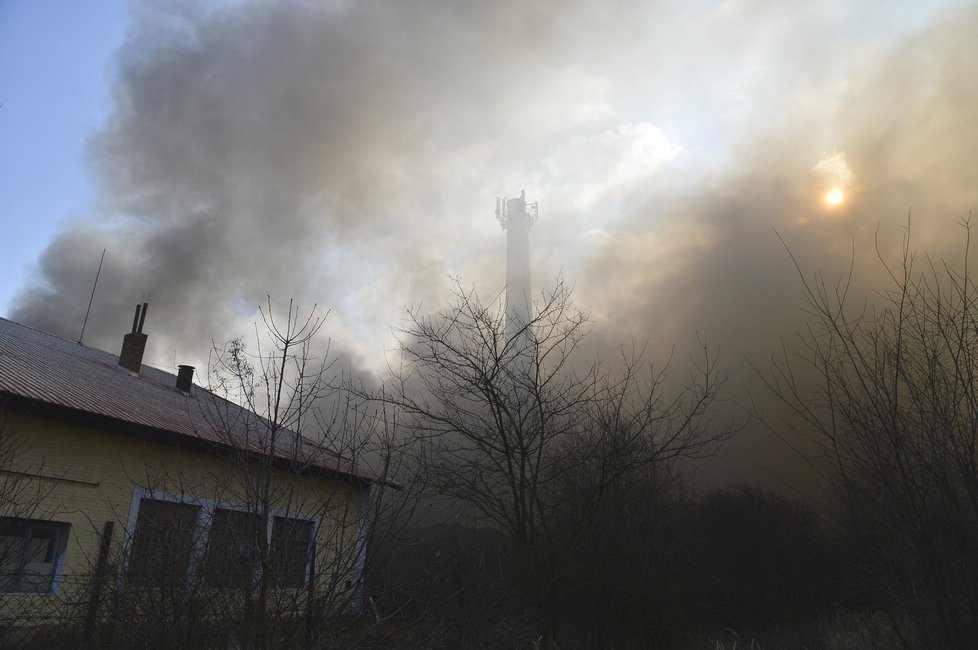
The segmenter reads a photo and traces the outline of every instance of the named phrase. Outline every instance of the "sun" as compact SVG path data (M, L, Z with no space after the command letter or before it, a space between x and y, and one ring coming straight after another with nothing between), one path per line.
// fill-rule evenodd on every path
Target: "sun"
M844 201L845 195L841 187L834 187L824 194L824 200L827 205L831 207L837 207Z

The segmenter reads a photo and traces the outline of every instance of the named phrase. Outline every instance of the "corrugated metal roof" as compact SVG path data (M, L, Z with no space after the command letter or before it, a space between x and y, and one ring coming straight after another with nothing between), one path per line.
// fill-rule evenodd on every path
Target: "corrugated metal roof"
M144 365L137 376L117 364L117 355L45 333L0 317L0 392L42 403L188 437L220 447L259 452L267 451L269 437L267 423L254 413L195 385L187 395L176 389L176 375ZM376 475L347 461L326 454L316 444L284 429L278 434L273 455L278 458L361 479L378 480Z

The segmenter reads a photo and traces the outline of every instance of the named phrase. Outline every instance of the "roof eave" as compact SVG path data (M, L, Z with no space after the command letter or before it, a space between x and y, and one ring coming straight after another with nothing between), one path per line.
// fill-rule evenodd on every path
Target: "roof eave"
M179 432L147 425L40 400L0 390L0 414L4 408L9 408L18 413L49 419L156 443L227 457L237 453L259 461L264 455L257 451L243 450L233 445L216 442ZM379 479L362 475L355 472L346 472L338 468L330 468L310 463L301 463L279 456L271 455L272 463L277 469L292 473L306 472L317 478L328 478L355 484L362 488L380 482Z

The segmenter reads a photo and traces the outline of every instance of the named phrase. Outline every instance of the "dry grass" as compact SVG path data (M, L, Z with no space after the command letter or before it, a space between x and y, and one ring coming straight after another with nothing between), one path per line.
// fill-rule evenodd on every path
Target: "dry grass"
M780 650L794 648L801 650L889 650L905 646L887 616L877 613L846 612L804 625L794 626L762 634L757 638L740 634L729 628L712 638L703 646L714 650ZM914 632L908 624L901 629L904 637L911 647L922 647Z

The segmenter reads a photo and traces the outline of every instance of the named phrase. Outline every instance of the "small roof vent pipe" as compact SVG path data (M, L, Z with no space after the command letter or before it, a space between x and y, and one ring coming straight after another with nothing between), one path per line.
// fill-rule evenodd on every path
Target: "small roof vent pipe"
M132 331L124 336L122 348L119 358L118 364L133 373L139 374L148 336L142 332L149 303L142 303L141 305L137 304L132 327Z
M176 386L177 389L186 394L190 393L192 386L193 377L195 370L195 366L183 365L179 365Z

